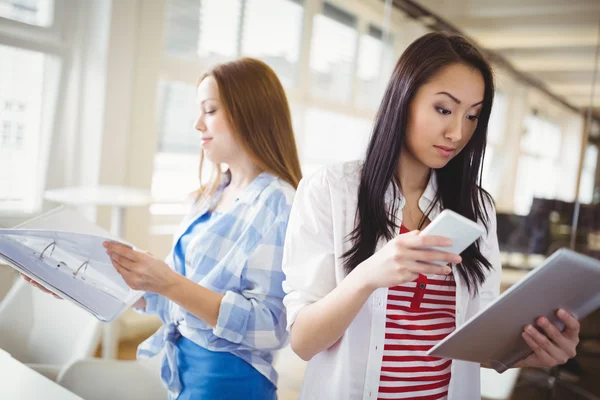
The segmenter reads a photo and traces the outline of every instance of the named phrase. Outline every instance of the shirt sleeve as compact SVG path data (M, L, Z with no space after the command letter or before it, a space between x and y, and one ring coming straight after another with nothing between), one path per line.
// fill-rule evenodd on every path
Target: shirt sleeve
M290 216L284 249L283 262L283 270L285 274L285 280L282 287L285 292L284 304L287 310L287 329L289 330L303 308L321 299L336 287L334 240L332 208L332 203L329 185L323 170L309 178L303 179L298 188Z
M256 349L269 351L281 348L287 343L287 336L285 311L282 301L284 294L282 288L282 283L284 276L281 268L283 247L289 212L289 208L284 215L280 215L274 224L262 237L257 245L247 258L241 276L241 292L226 291L221 302L217 323L213 330L213 334L234 344L234 349Z

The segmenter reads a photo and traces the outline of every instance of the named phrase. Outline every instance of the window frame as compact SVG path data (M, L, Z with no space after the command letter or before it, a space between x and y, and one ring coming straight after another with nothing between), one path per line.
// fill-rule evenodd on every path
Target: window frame
M34 205L29 209L0 209L0 218L4 224L14 220L22 220L37 214L42 210L43 202L43 195L48 178L50 162L50 151L53 138L60 122L63 109L62 101L64 88L64 78L67 74L69 66L68 59L71 53L72 45L65 33L67 24L68 10L76 7L75 0L54 0L52 24L47 27L30 24L0 16L0 45L36 52L55 58L56 63L48 63L44 69L44 74L50 74L57 79L49 84L45 84L43 94L40 133L41 137L39 149L42 164L38 171L38 184L36 188L34 198L30 199Z

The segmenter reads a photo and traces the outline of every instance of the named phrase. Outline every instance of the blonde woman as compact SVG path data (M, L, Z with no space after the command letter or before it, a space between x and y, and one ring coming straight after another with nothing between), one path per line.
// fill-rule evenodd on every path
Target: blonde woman
M164 323L159 331L140 345L137 356L152 356L165 349L161 373L171 399L276 399L277 375L272 365L273 352L283 346L287 339L282 283L284 276L281 269L283 243L292 202L301 174L288 105L282 85L274 73L266 64L254 59L243 59L218 66L200 78L197 90L198 116L195 126L202 142L200 174L210 161L213 165L214 177L197 191L195 204L175 235L172 252L165 262L146 253L109 243L105 244L114 265L130 287L147 292L136 307L144 312L158 315ZM222 164L229 166L225 173L220 173Z

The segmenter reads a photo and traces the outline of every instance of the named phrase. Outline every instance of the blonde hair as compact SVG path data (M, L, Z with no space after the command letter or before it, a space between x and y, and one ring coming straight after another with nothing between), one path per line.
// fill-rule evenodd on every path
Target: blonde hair
M232 129L234 137L259 168L280 178L296 188L302 176L291 120L291 115L287 99L283 87L274 71L264 62L250 58L243 58L238 60L218 65L200 77L198 85L207 77L212 76L216 81L226 117ZM200 160L200 187L196 193L198 199L212 195L220 185L221 166L214 165L213 173L207 184L202 184L202 172L207 161L202 150Z

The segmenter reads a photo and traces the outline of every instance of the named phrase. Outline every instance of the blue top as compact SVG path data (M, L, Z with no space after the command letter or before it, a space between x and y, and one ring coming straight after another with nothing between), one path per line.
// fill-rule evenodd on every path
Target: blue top
M288 337L282 287L284 276L282 269L283 248L289 215L295 191L292 186L268 173L261 173L251 184L246 187L232 208L226 213L211 216L209 210L217 204L224 188L228 185L230 176L226 174L223 184L209 200L195 207L184 221L175 237L173 252L165 260L170 267L198 284L223 295L216 326L212 326L165 298L153 293L145 294L146 308L140 311L158 315L164 324L156 333L138 347L138 357L154 356L164 348L165 352L161 373L164 382L173 397L177 397L182 389L175 354L175 344L180 335L208 350L232 353L251 365L276 386L277 374L272 365L274 351L285 346Z
M203 234L207 228L208 222L212 219L219 217L222 213L212 212L213 213L207 212L198 217L194 222L193 221L182 236L178 240L173 250L173 257L175 270L185 276L186 276L185 256L188 246L194 237Z

